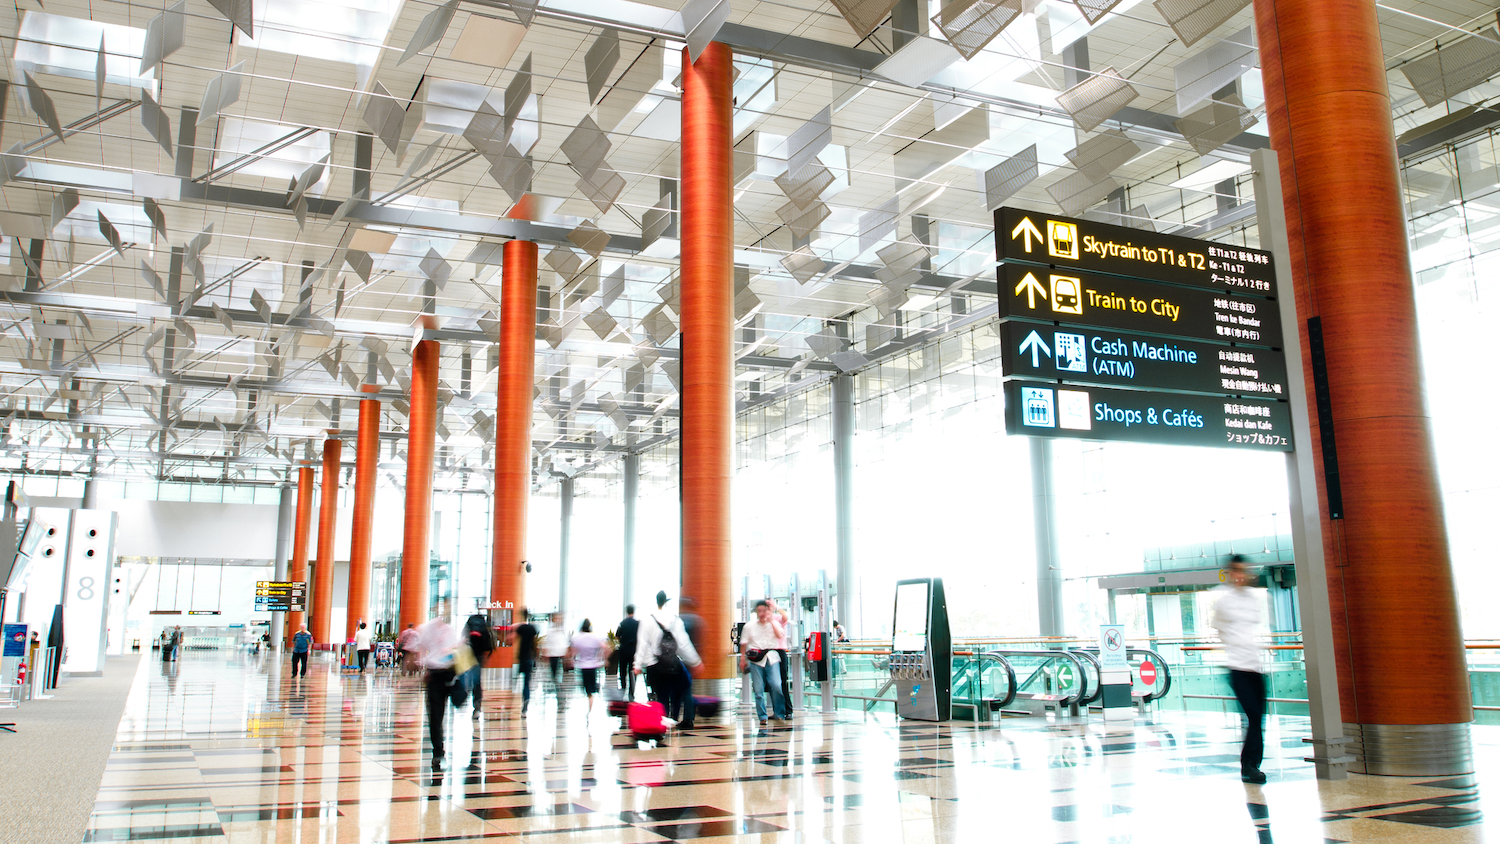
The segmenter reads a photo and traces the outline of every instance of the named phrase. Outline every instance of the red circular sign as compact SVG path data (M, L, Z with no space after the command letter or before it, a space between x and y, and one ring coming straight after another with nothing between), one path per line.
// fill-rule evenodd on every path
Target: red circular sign
M1154 686L1156 681L1157 674L1155 665L1149 661L1143 661L1139 668L1139 673L1142 683L1148 686Z

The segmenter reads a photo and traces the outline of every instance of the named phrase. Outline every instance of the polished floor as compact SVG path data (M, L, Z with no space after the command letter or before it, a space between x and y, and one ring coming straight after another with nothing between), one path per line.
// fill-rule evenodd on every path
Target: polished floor
M1181 842L1482 841L1493 806L1486 771L1500 775L1500 728L1476 728L1480 775L1446 780L1352 777L1345 783L1318 783L1305 762L1296 720L1270 724L1266 786L1247 786L1238 781L1237 726L1221 714L1165 714L1109 727L1095 719L1059 723L1035 718L1008 718L999 726L901 724L886 716L800 714L789 725L760 729L749 717L729 718L676 737L665 747L637 746L602 709L590 714L576 688L539 695L522 720L513 693L490 691L476 722L467 708L449 712L451 770L431 770L421 685L388 672L342 677L329 663L315 663L304 681L262 655L188 652L176 666L142 660L83 841L268 842L472 842L506 839L539 842L755 841L760 842Z

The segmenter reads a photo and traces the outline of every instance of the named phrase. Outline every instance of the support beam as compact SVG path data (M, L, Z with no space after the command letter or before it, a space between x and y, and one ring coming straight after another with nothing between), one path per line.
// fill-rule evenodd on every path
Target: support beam
M342 442L331 436L324 442L320 509L316 564L312 599L310 632L319 646L335 644L330 638L334 572L335 564L334 560Z
M303 466L298 469L297 478L297 497L294 541L290 581L307 583L308 545L310 540L314 479L314 469L310 466ZM306 612L289 612L287 616L288 622L288 634L294 634L306 621ZM308 596L304 595L304 606Z
M366 398L359 402L358 428L356 449L355 482L351 533L350 562L346 619L346 641L354 637L359 621L369 617L373 518L378 468L381 416L381 405L378 399ZM375 385L365 384L361 389L372 393L379 389Z
M1052 440L1034 436L1030 441L1030 468L1033 503L1036 582L1038 614L1038 633L1044 637L1062 637L1065 627L1063 614L1062 581L1055 514L1055 497L1052 474Z
M734 446L733 331L732 104L733 53L723 43L710 43L693 63L684 48L681 159L682 208L681 223L681 315L682 381L681 516L683 593L697 600L702 622L700 641L707 643L703 678L726 681L735 676L732 661L722 654L731 624L731 500Z
M855 432L853 398L853 375L841 374L832 377L832 427L835 500L835 619L847 630L863 630L863 620L856 621L852 613L855 584L853 546L853 441Z
M635 566L635 548L637 507L639 495L640 454L636 452L628 452L624 458L622 467L623 479L623 496L624 522L622 580L622 606L634 603L636 599Z
M296 494L290 485L281 486L278 513L273 580L283 583L289 579L288 566L291 554ZM280 650L283 637L286 612L273 612L269 633L272 652Z
M531 437L535 352L538 249L536 243L514 240L504 243L503 256L497 397L494 438L495 470L491 586L490 600L511 606L517 618L526 601L527 520L532 479ZM510 667L513 656L510 648L500 650L498 667Z
M569 477L560 481L560 526L557 612L562 616L564 625L568 624L567 615L570 608L569 603L570 592L569 584L570 543L575 487L573 478Z
M413 348L407 463L406 502L401 572L399 627L426 622L429 612L428 585L433 465L437 408L436 403L440 348L437 341L423 340Z
M1415 297L1380 28L1374 0L1256 0L1255 11L1272 145L1278 155L1298 317L1297 334L1287 337L1309 352L1303 366L1313 413L1309 433L1315 457L1342 716L1357 772L1402 776L1456 776L1474 771L1470 734L1472 701L1418 342Z

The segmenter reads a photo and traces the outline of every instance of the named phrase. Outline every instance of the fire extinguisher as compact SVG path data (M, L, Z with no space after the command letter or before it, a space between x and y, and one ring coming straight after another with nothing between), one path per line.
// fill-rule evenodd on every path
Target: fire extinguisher
M25 685L27 669L26 663L22 662L18 665L17 685Z

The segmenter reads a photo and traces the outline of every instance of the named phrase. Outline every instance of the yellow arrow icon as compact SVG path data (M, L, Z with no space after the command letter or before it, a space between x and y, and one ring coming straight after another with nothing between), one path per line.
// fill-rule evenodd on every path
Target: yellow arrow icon
M1027 253L1032 252L1032 241L1033 237L1039 242L1043 242L1043 236L1040 230L1030 221L1029 217L1023 217L1022 221L1013 230L1011 236L1012 240L1024 235L1024 245Z
M1048 298L1047 290L1035 277L1032 273L1027 273L1013 292L1018 296L1025 292L1028 299L1028 308L1036 309L1036 297L1039 293L1044 300Z

